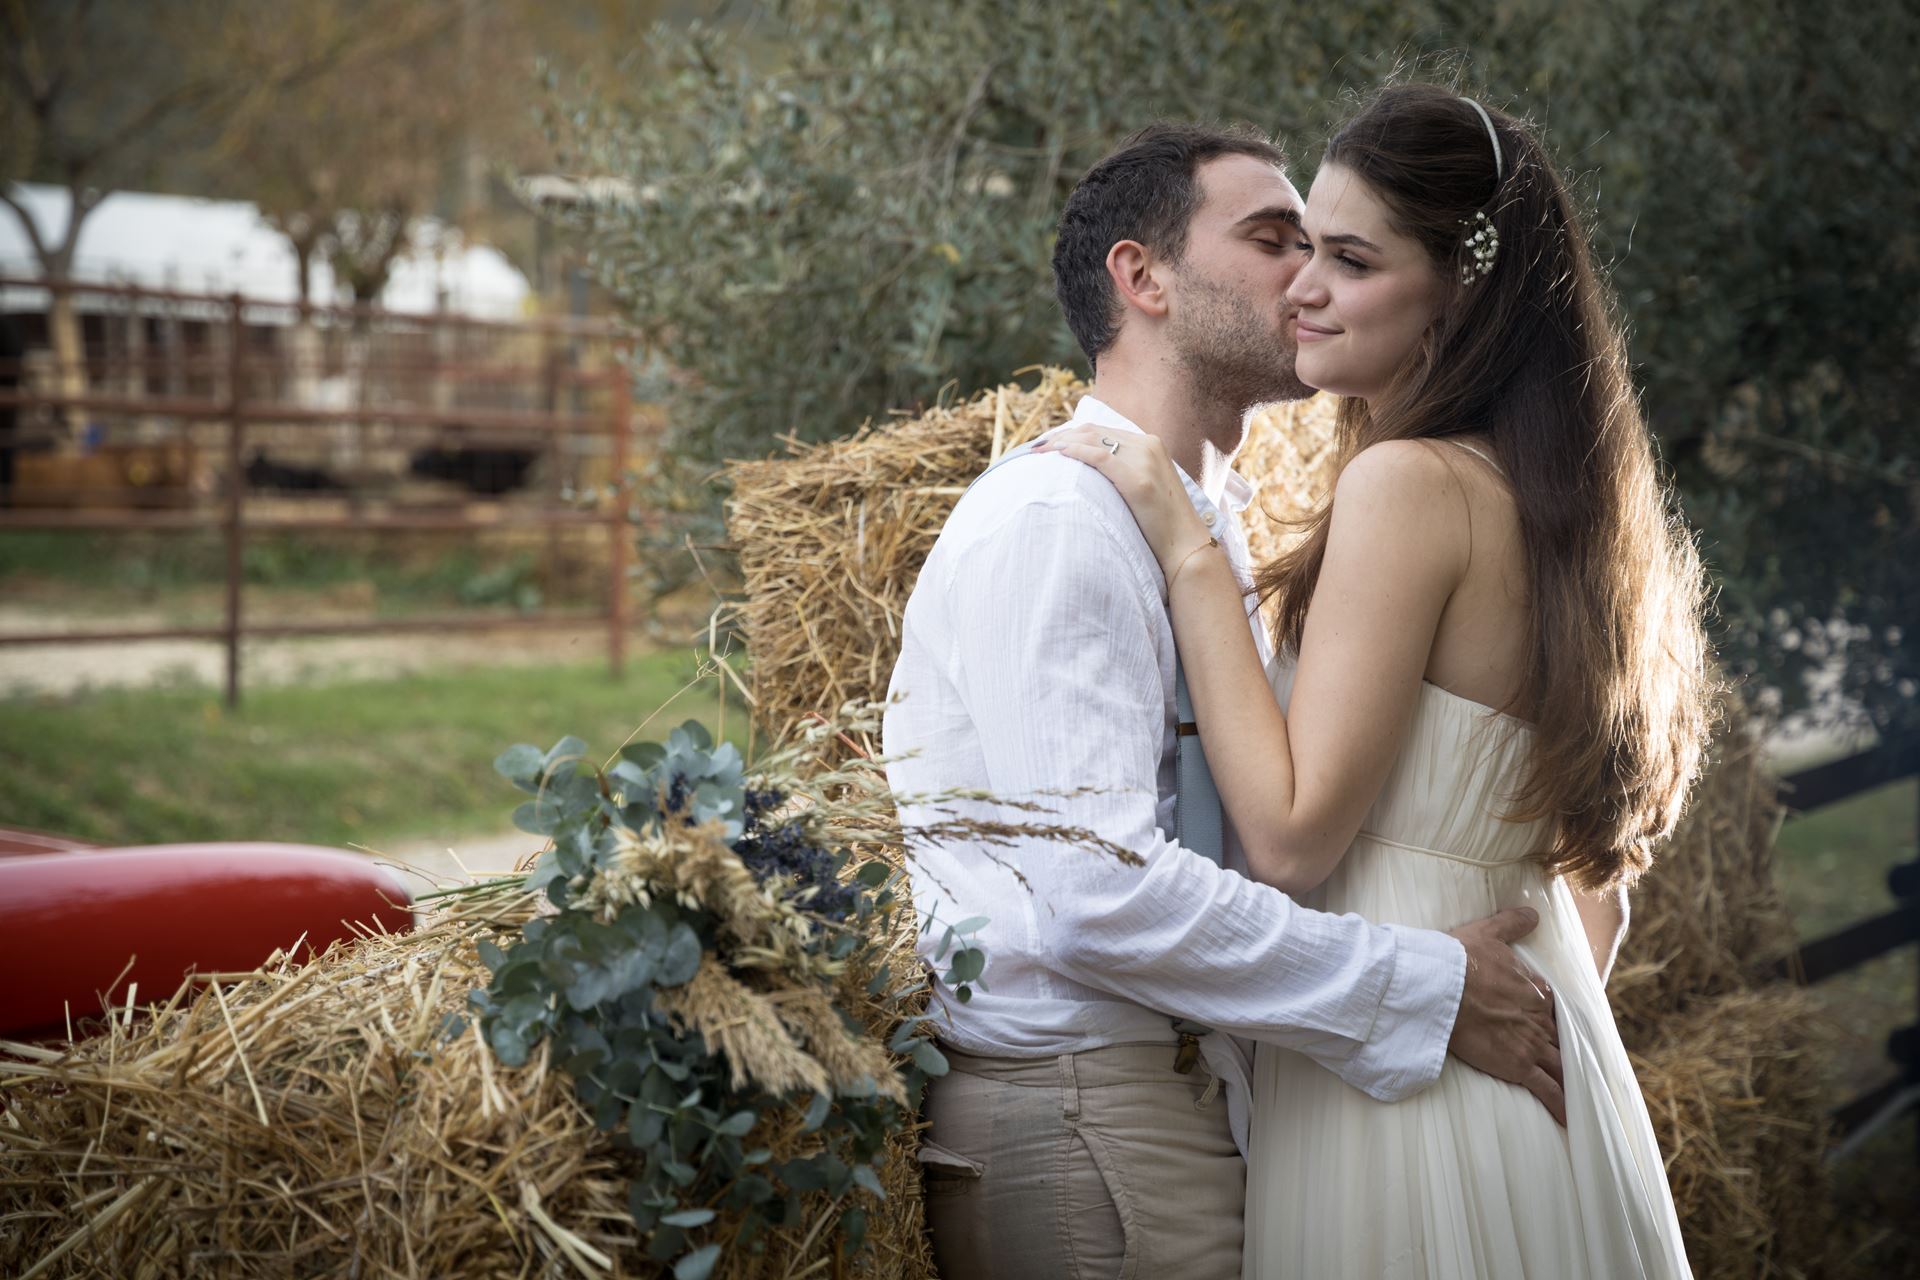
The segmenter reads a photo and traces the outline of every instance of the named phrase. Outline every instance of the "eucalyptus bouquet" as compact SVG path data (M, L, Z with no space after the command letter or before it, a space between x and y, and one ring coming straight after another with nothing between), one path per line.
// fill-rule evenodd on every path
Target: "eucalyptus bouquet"
M572 736L545 750L520 744L500 755L495 768L530 797L514 814L517 826L552 839L526 882L544 898L540 913L479 943L492 982L469 997L485 1038L502 1064L523 1065L543 1046L598 1124L634 1150L628 1208L651 1256L683 1280L711 1275L725 1248L765 1249L774 1233L831 1227L837 1253L862 1248L889 1138L911 1127L924 1083L948 1069L927 1031L928 982L912 951L915 923L901 865L903 845L879 769L869 761L814 768L807 741L747 768L738 750L689 721L663 742L626 745L601 768ZM946 929L937 952L956 997L967 1000L986 960L974 938L984 919ZM912 963L898 975L888 961L898 955Z

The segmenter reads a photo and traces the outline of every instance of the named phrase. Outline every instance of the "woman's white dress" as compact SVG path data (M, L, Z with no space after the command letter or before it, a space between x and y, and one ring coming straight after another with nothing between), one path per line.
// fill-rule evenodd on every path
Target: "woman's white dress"
M1423 682L1403 749L1349 852L1325 884L1300 900L1310 907L1391 923L1447 930L1513 905L1533 906L1542 922L1515 950L1550 981L1555 993L1569 1122L1564 1131L1529 1093L1448 1059L1436 1084L1400 1104L1378 1103L1300 1055L1262 1045L1256 1055L1246 1219L1246 1280L1623 1280L1690 1275L1661 1158L1645 1105L1600 985L1569 889L1528 857L1543 844L1545 824L1511 824L1496 817L1522 776L1533 733L1525 723ZM1289 701L1293 667L1282 659L1270 669L1277 696Z

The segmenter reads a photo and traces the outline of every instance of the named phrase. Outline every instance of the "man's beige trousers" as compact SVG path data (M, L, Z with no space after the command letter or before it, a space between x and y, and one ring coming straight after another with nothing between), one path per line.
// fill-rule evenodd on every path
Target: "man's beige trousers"
M1122 1045L1041 1059L988 1058L945 1049L952 1070L930 1086L927 1109L931 1127L920 1153L927 1177L927 1214L942 1280L1160 1280L1228 1280L1241 1270L1245 1166L1231 1138L1225 1101L1212 1090L1204 1065L1188 1076L1173 1072L1173 1044Z

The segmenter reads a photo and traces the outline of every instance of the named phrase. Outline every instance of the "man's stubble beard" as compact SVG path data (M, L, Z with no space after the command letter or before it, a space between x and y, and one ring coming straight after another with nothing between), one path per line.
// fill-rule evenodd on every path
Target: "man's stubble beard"
M1294 401L1313 395L1316 391L1299 380L1295 368L1297 341L1287 332L1278 336L1243 294L1194 272L1182 272L1182 302L1169 334L1178 363L1191 380L1197 396L1241 416L1264 404Z

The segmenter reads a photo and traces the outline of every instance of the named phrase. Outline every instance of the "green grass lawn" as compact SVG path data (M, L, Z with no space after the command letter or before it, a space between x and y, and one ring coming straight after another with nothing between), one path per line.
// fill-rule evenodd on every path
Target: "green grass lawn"
M687 718L718 728L722 711L717 675L697 680L699 661L691 649L640 655L617 683L600 662L474 670L388 680L249 689L238 711L226 710L217 691L194 687L93 692L69 697L19 697L0 701L0 823L48 830L109 844L225 839L260 839L340 845L421 837L452 838L506 830L519 796L490 766L500 750L519 741L548 746L569 732L583 737L596 752L609 754L652 715L641 737L661 737ZM725 710L727 736L743 740L746 724L736 699Z
M604 592L604 570L583 576L577 568L550 582L531 548L488 545L484 536L420 541L405 546L351 531L254 533L244 545L243 576L253 611L263 616L350 603L350 610L392 616L462 607L568 607L597 603ZM0 599L65 613L110 614L133 606L184 623L218 618L224 606L226 551L219 531L177 532L147 539L96 531L12 531L0 538ZM563 540L577 558L580 536L575 532Z

